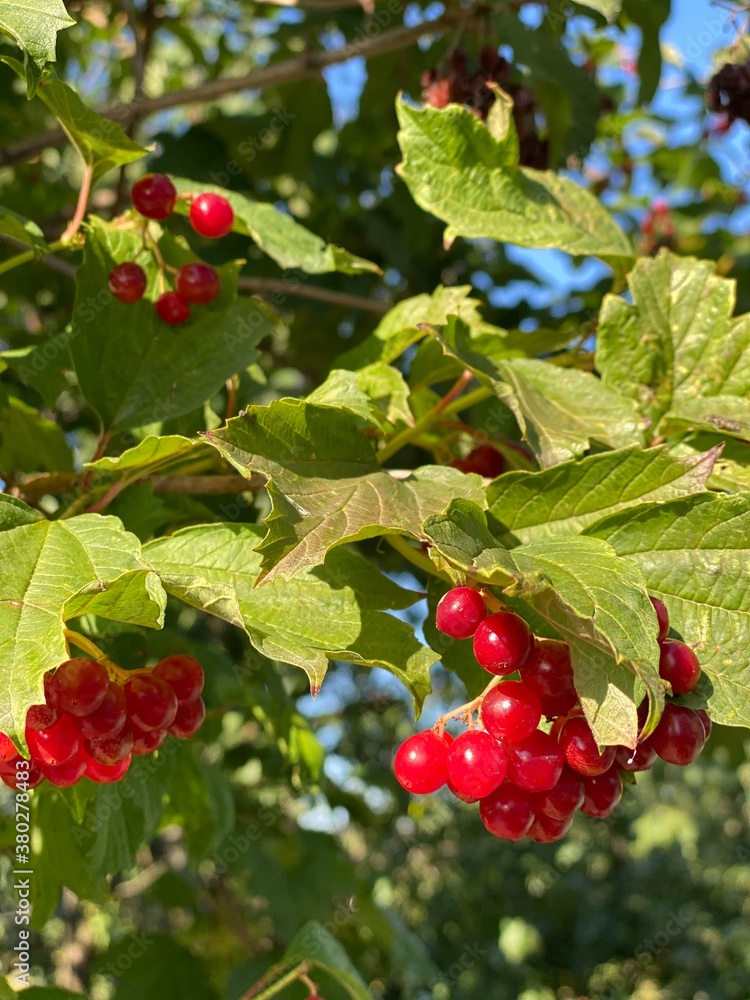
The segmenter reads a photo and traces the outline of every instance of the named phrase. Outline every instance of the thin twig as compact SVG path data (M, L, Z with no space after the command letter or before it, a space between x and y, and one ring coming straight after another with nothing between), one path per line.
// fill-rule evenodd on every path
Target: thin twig
M77 203L74 214L67 228L60 238L60 242L66 245L70 243L78 232L84 220L90 194L93 177L93 165L87 164L85 168Z
M327 302L347 308L371 312L378 315L383 315L391 308L392 303L349 294L299 282L291 282L279 279L246 278L242 277L238 282L239 291L273 299L278 304L278 296L289 295Z

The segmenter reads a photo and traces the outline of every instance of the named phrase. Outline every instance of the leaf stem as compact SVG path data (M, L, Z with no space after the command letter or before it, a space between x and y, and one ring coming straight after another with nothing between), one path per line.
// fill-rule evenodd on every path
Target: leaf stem
M416 422L413 427L409 427L392 438L378 453L378 459L381 464L428 429L442 416L448 416L467 408L492 395L492 391L484 387L480 387L464 396L460 395L468 383L473 377L473 373L467 370L462 374L454 385L443 398L427 413Z
M122 682L137 673L146 673L148 668L133 670L125 670L116 665L94 642L74 631L64 628L63 633L68 646L72 645L86 654L92 659L104 666L112 679Z
M449 583L452 582L450 577L446 574L438 570L430 558L410 545L406 539L398 535L384 535L384 539L389 544L398 552L411 563L429 574Z
M69 244L77 234L84 220L92 185L93 177L93 163L86 164L76 207L74 214L68 226L62 235L60 242L64 245Z
M288 964L290 960L283 960L271 968L261 979L242 996L239 1000L268 1000L299 979L310 971L312 965L305 959L275 982L266 987L266 984Z
M31 262L39 258L39 252L33 249L31 249L0 263L0 275L1 275L27 263ZM47 250L43 256L46 257L64 248L66 245L61 239L48 246Z

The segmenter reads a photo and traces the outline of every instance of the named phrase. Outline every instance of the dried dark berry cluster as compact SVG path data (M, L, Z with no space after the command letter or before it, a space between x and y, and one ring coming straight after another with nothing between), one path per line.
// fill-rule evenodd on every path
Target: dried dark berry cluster
M710 110L725 114L728 126L738 119L750 124L750 59L742 64L725 64L713 77L709 83L706 94L706 101Z

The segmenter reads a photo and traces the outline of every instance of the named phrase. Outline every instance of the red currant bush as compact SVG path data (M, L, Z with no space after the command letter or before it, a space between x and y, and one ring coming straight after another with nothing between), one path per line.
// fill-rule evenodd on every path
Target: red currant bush
M197 196L190 205L189 220L193 228L198 234L207 238L216 239L227 235L232 230L234 221L234 212L228 200L222 196L214 193L204 193Z
M484 600L477 590L467 587L459 587L451 590L442 597L436 609L436 627L442 632L455 639L464 639L472 637L476 633L478 626L487 618L487 610Z
M147 275L141 266L134 262L125 262L116 265L109 274L109 289L120 302L127 304L132 304L140 300L144 295L147 285Z
M506 675L519 669L527 658L532 648L533 636L530 628L524 620L512 612L503 611L491 615L479 625L474 636L474 653L479 664L490 673L497 675Z
M134 207L141 215L149 219L160 221L167 219L172 213L177 200L177 192L173 183L166 175L155 173L150 173L139 179L133 186L131 196Z

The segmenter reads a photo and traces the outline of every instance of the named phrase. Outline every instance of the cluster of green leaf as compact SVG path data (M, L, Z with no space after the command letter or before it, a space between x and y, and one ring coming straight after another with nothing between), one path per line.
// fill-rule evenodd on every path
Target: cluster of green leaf
M731 210L738 196L706 149L659 147L641 158L660 182L693 194L676 213L673 249L640 258L627 126L647 116L581 66L618 60L615 28L640 27L640 101L652 98L662 69L658 37L670 4L595 0L575 5L588 30L569 34L567 17L551 8L536 29L498 0L478 28L478 42L506 43L538 99L555 168L583 160L594 141L609 157L608 212L595 178L522 168L509 99L500 92L486 125L457 105L440 111L400 97L392 115L398 87L418 97L420 72L443 59L448 39L370 58L358 114L339 128L320 84L301 78L160 120L159 149L148 165L173 174L180 192L221 191L234 205L235 231L219 248L198 240L185 223L186 202L158 233L159 252L169 267L202 258L219 268L223 294L178 331L160 324L152 309L162 275L156 257L139 256L149 279L144 301L126 307L107 291L110 268L141 253L140 224L127 209L124 167L145 155L155 127L125 128L90 109L76 91L106 55L106 93L83 96L126 105L145 83L118 54L125 22L113 2L89 5L73 30L59 0L29 6L0 0L0 29L23 50L25 62L1 56L12 99L0 115L9 148L57 124L72 147L0 176L0 233L16 247L0 263L7 306L0 363L0 548L5 572L0 614L0 728L23 746L26 709L43 698L42 676L67 656L66 627L84 633L123 666L144 666L175 650L194 654L206 665L209 718L194 746L172 745L133 766L121 786L40 789L34 796L36 978L75 990L32 988L41 1000L151 996L238 1000L273 965L279 982L304 964L327 1000L498 995L550 1000L566 989L619 999L657 982L669 1000L704 987L738 999L748 994L747 934L733 922L747 892L739 811L747 775L734 773L742 730L719 730L719 759L698 765L682 788L659 770L640 784L611 833L582 826L559 852L505 850L477 832L476 816L436 800L407 807L390 774L391 750L412 725L403 690L416 707L477 693L482 680L468 649L447 642L425 618L453 580L483 583L526 616L538 633L568 640L584 711L601 742L636 745L636 705L647 694L654 725L664 703L649 593L666 601L674 627L698 652L705 675L689 699L726 727L750 726L750 600L745 582L750 534L750 336L744 243L728 227L700 228L707 214ZM163 95L331 49L331 26L349 43L364 45L361 8L280 18L270 5L216 13L195 0L131 11ZM603 260L613 272L560 309L493 304L475 291L540 279L506 252L508 244ZM509 469L490 483L450 464L489 438ZM84 230L64 236L82 176L97 183ZM400 27L402 14L379 2L373 14L382 36ZM34 261L62 250L75 278ZM2 859L3 898L12 898L10 856ZM2 812L0 843L10 849L13 826ZM390 687L369 667L386 668L401 685ZM296 298L314 274L317 299ZM506 901L487 918L487 892Z

